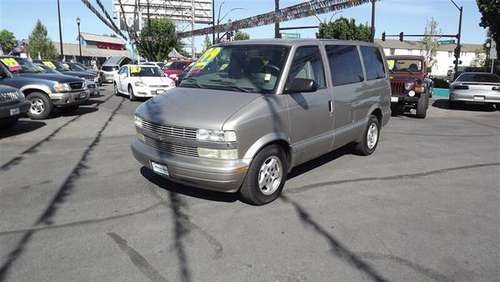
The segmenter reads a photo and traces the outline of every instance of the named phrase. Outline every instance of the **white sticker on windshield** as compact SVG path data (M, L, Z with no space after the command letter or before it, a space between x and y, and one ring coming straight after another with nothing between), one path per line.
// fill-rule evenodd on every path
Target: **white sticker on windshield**
M266 81L270 81L271 77L271 74L267 73L266 75L265 73L264 80Z

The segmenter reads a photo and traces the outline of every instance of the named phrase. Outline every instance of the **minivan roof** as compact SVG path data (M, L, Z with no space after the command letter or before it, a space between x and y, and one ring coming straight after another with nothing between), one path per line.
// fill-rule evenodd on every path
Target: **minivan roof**
M247 45L251 44L260 45L258 44L267 45L283 45L288 46L310 44L329 43L333 44L342 45L351 45L372 46L381 47L378 44L369 42L359 41L344 40L328 39L252 39L250 40L244 40L227 42L216 44L216 46L241 45Z
M387 61L388 60L392 59L415 60L425 60L425 58L424 56L414 55L393 55L389 56L386 56Z

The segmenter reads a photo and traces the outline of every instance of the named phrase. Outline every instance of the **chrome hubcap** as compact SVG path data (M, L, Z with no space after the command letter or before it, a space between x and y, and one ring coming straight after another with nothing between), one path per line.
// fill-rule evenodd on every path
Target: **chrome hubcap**
M370 150L374 148L376 146L378 139L378 128L376 124L377 123L371 123L368 129L367 136L367 145Z
M282 180L283 174L282 164L279 158L275 156L269 156L264 162L259 170L258 183L260 191L265 195L271 195L277 190L280 185Z
M35 115L40 115L45 109L44 102L39 98L35 98L30 100L31 104L30 108L30 112Z

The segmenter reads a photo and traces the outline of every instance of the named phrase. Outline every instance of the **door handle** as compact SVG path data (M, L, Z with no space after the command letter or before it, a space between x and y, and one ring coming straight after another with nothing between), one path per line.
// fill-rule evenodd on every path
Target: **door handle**
M328 101L329 112L332 113L333 113L333 101L331 100Z

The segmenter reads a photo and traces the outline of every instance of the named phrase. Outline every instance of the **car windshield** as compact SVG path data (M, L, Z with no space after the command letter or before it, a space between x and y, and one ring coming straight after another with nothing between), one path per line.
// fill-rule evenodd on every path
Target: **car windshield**
M23 58L16 58L12 57L10 58L0 58L0 61L8 68L10 72L15 73L42 73L45 71L28 60Z
M53 61L54 62L51 62L55 67L55 71L56 70L60 72L65 72L70 70L70 68L68 64L64 63L57 62ZM42 62L52 68L49 63L49 66L46 61ZM51 61L47 61L49 62Z
M43 72L48 73L60 74L61 73L56 70L51 68L43 64L38 64L38 63L34 65L36 66L43 70Z
M72 70L79 71L86 71L87 69L81 65L80 65L76 63L71 63L69 64Z
M455 80L457 81L470 82L477 82L496 83L500 83L500 78L499 76L495 74L481 73L463 73Z
M397 71L420 72L422 69L423 64L421 60L415 59L388 59L387 62L390 71L396 72Z
M273 45L234 45L230 46L221 46L208 49L191 68L188 73L185 80L180 84L180 87L190 87L225 90L244 92L267 93L273 93L275 90L284 67L289 51L289 47Z
M163 77L164 75L163 73L158 67L154 66L148 67L150 66L130 66L130 76L135 77Z

